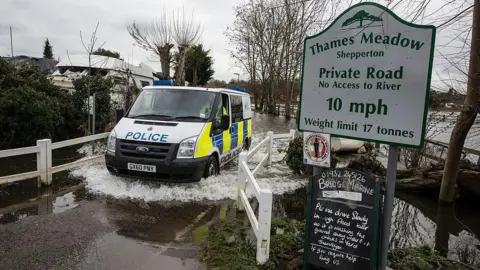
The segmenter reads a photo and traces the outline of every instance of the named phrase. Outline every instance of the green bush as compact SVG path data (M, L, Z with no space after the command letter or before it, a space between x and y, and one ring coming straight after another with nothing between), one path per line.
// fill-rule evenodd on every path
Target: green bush
M290 141L284 160L293 173L299 175L312 175L313 171L313 167L303 164L303 137L297 137Z
M374 174L380 176L385 176L386 174L386 169L380 161L378 161L376 152L372 151L373 152L368 152L352 160L348 163L347 168L355 169L363 172L369 174Z
M77 79L73 82L75 90L74 94L72 96L73 105L77 110L76 114L81 114L81 119L85 119L84 124L88 116L87 105L85 101L88 95L88 89L91 94L96 93L96 109L95 111L96 115L95 120L96 124L95 133L101 133L105 131L105 127L111 122L113 115L113 109L111 101L111 93L113 85L112 81L105 79L99 75L95 75L91 76L84 76Z
M70 109L65 102L69 94L54 85L48 77L46 72L42 71L39 67L27 64L17 69L3 60L0 60L0 136L2 136L2 140L0 140L0 149L4 149L34 145L37 139L48 138L55 140L64 139L66 135L61 132L67 129L65 126L71 124L62 117L62 112L67 111Z
M96 132L103 132L105 128L112 118L112 111L110 101L111 82L100 77L94 76L87 76L73 82L77 91L72 95L54 85L48 74L37 66L26 64L16 68L4 60L0 60L0 137L0 149L5 149L35 145L36 140L47 138L57 141L83 136L85 133L88 114L85 102L87 95L87 85L91 87L91 93L97 92L97 127Z
M436 270L440 269L449 270L460 270L475 269L473 268L467 267L460 263L443 257L437 253L427 246L422 246L420 247L390 250L388 255L388 259L390 263L390 268L397 270Z

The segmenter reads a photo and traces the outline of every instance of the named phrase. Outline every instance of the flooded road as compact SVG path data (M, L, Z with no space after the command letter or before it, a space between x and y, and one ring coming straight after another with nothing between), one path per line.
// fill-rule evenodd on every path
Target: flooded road
M196 183L174 185L111 176L102 164L94 164L55 175L54 186L38 191L33 183L27 183L2 191L10 194L0 194L0 269L202 269L197 259L198 255L197 244L207 230L209 225L219 219L238 214L232 205L236 195L236 173L237 165L234 161L218 176ZM434 199L419 195L396 194L391 243L394 247L404 247L424 244L446 249L449 256L464 261L480 259L478 238L480 234L480 208L460 203L453 208L438 208ZM306 198L306 180L292 175L282 161L283 155L277 152L273 158L273 168L261 170L257 177L261 187L271 188L274 194L274 216L287 216L301 219L304 215ZM295 128L295 122L254 113L253 123L254 134L253 145L265 137L267 131L272 130L277 133L287 133L289 129ZM261 158L261 154L253 157L252 168ZM78 148L67 154L73 156L78 155Z

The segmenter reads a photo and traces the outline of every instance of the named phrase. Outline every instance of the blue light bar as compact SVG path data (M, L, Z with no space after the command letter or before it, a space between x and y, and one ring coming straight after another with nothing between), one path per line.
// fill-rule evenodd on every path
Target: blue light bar
M173 86L174 84L173 85L173 80L154 80L153 83L153 85L162 85Z
M235 91L245 92L245 88L233 87L232 86L231 90L237 90Z

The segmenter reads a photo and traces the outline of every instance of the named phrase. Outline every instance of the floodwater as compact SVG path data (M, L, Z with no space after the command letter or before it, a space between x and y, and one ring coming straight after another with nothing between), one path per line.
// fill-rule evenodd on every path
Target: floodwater
M102 164L93 164L55 175L54 186L39 191L34 181L24 181L0 190L0 241L0 264L3 269L71 269L158 269L159 264L164 269L203 269L198 261L197 244L208 229L208 225L219 219L238 214L232 204L236 196L236 173L237 165L234 161L217 177L205 179L198 183L184 184L165 184L111 176ZM480 263L480 207L458 201L453 207L437 207L436 199L420 194L400 194L396 197L390 243L394 248L423 245L428 245L444 252L448 257L467 263ZM303 219L306 199L306 179L293 176L282 161L283 155L277 151L274 155L272 168L260 170L256 178L262 188L271 188L274 194L274 216L286 216ZM286 133L295 127L295 122L260 114L253 114L254 133L253 144L260 142L270 130L276 133ZM54 154L54 163L61 164L89 152L90 144L80 148L70 148ZM27 168L29 163L35 164L33 156L22 160L14 160L13 168L2 165L0 175ZM262 150L252 160L251 169L262 159ZM281 148L285 146L285 142L278 141L275 146ZM247 190L247 194L252 197L254 192Z

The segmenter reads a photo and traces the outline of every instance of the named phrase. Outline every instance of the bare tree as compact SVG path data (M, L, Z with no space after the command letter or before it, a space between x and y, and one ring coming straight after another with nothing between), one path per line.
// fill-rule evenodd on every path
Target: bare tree
M178 12L173 14L172 33L174 39L178 47L178 53L179 57L178 62L176 66L175 79L175 85L185 85L185 61L186 55L190 47L196 43L199 39L201 35L201 28L200 24L195 19L193 12L190 16L186 16L184 10L182 10L182 13Z
M84 48L88 56L88 75L92 75L92 56L94 52L98 49L102 48L104 46L105 42L97 48L96 49L96 44L98 40L97 35L97 31L99 26L99 22L97 22L95 29L90 38L90 42L87 44L85 44L82 32L80 29L80 37L82 45ZM90 133L93 129L91 128L90 119L90 95L91 81L89 81L87 85L87 109L88 113L87 128L87 133ZM95 104L92 105L95 106Z
M163 79L170 79L170 67L172 56L171 51L174 46L172 35L172 23L166 14L165 9L160 18L156 21L151 23L151 25L147 27L143 27L134 22L130 26L126 26L128 31L138 45L156 56L160 59Z
M310 1L286 0L250 0L248 3L238 6L236 10L236 20L226 31L227 36L236 47L230 54L236 61L238 66L245 70L249 75L251 84L254 88L254 99L255 107L273 113L277 102L286 103L286 116L290 117L290 104L297 94L300 83L300 66L302 54L303 40L307 34L320 28L334 16L337 6L333 4L334 0L326 1L314 0Z
M480 0L475 0L471 8L473 8L473 15L471 37L471 44L467 86L467 90L464 105L453 130L451 134L441 187L439 200L450 203L453 202L455 193L455 186L458 174L462 150L469 132L473 125L478 114L480 102L480 62L479 58L480 54Z

